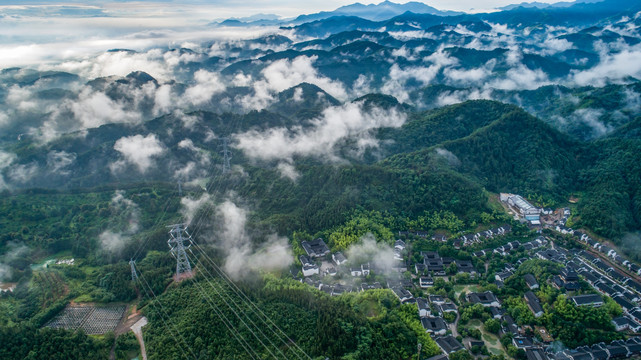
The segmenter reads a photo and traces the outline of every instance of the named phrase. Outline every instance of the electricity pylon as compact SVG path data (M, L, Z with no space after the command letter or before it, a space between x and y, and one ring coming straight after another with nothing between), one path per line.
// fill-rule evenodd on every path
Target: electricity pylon
M185 224L176 224L167 226L171 228L170 233L170 238L167 242L170 248L170 251L177 261L175 280L180 281L183 279L188 278L193 276L191 265L187 256L186 251L190 248L193 243L192 239L188 232Z

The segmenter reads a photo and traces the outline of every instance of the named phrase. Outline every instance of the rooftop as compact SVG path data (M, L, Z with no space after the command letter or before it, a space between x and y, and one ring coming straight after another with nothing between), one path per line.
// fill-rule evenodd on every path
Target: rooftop
M447 354L455 352L464 349L463 345L451 335L447 335L449 336L439 337L435 339L436 342L443 351Z
M485 291L487 292L476 293L472 292L467 295L469 301L473 303L489 304L493 302L497 302L498 301L495 295L490 291Z
M525 294L525 298L528 304L535 315L538 313L542 313L544 311L543 310L538 299L535 294L531 291L527 291Z
M311 241L302 241L301 245L308 255L312 257L319 257L327 255L330 251L328 247L325 243L322 238L318 238Z
M589 305L594 305L603 304L603 300L601 296L597 294L585 294L587 295L582 295L574 296L569 298L574 304L578 306Z
M530 287L534 286L539 284L534 276L535 275L530 274L525 274L524 277L524 279L529 288Z
M424 298L417 298L417 305L419 310L424 309L429 310L430 308L428 301Z
M423 317L425 318L421 318L421 323L423 327L427 331L435 332L439 332L447 329L447 326L443 318L437 317Z

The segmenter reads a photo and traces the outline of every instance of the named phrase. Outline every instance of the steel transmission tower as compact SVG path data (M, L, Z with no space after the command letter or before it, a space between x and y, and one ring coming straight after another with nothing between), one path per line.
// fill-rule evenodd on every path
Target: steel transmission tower
M191 246L193 244L192 239L188 232L185 224L176 224L170 226L170 238L168 242L172 254L177 260L175 280L180 281L183 279L188 278L193 276L191 265L187 256L186 252Z
M137 273L135 269L135 260L131 259L129 263L131 268L132 282L136 283L136 282L138 279Z
M230 163L231 157L231 153L228 148L228 146L229 138L225 137L226 138L222 138L223 142L223 152L222 150L224 160L223 165L223 174L225 174L231 171L231 167Z

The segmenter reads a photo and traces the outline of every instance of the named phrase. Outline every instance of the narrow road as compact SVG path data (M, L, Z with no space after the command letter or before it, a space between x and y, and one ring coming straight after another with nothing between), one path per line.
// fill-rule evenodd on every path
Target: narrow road
M142 317L139 321L132 325L131 329L134 333L140 345L142 357L143 360L147 360L147 358L145 346L143 338L142 329L142 327L146 325L148 321L147 321L146 317Z
M456 313L456 317L455 321L451 324L449 324L450 329L454 337L458 337L459 335L457 328L459 320L459 316L460 318L458 311Z

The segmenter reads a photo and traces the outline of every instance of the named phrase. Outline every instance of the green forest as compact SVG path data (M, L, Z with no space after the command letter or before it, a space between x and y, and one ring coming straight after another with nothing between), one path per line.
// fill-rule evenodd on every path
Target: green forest
M232 192L241 199L252 199L248 228L259 243L271 230L289 237L295 254L304 254L298 242L322 236L333 250L345 250L369 232L379 241L392 243L397 232L412 229L454 236L510 222L518 234L528 232L510 219L494 199L498 192L516 192L548 207L565 206L570 195L580 198L572 220L575 228L584 228L617 242L623 235L639 230L640 141L632 128L595 142L574 141L516 106L490 101L470 101L461 104L410 114L408 122L398 129L381 129L376 136L385 142L388 156L379 160L371 153L349 164L327 164L312 158L300 158L295 165L300 175L294 185L267 164L252 163L238 156L247 175L213 173L205 186L216 203ZM137 301L152 325L146 330L150 359L180 358L185 350L162 323L168 320L181 332L196 358L214 358L218 354L239 354L239 343L222 328L207 325L225 314L213 313L205 303L235 296L224 282L212 283L200 275L192 282L171 284L175 263L167 251L167 224L181 221L181 206L177 185L159 180L142 183L108 184L75 190L35 189L6 192L0 200L0 247L11 270L9 281L18 283L15 292L1 295L2 357L12 359L43 358L36 349L49 348L67 358L103 358L115 346L118 359L138 350L133 339L122 336L115 343L113 334L98 337L40 328L70 301L103 303ZM440 352L431 338L426 336L414 311L399 303L389 290L374 290L334 298L283 276L259 276L241 287L269 318L306 352L316 358L365 359L412 358L417 343L422 343L424 356ZM555 295L549 301L550 315L539 321L569 346L580 345L573 336L583 327L581 321L563 312L565 301ZM126 232L134 218L138 228L117 253L102 250L98 236L106 231ZM145 290L132 284L128 260L136 255L140 275L149 280L148 289L159 297L149 302ZM437 250L467 260L474 248L464 251L417 242L415 250ZM46 270L32 266L52 257L75 258L77 266L49 265ZM107 126L88 136L110 143L115 126ZM589 331L587 344L611 330L604 323ZM185 185L183 191L194 200L206 192L200 186ZM368 100L388 107L401 106L388 98L371 96ZM253 337L246 328L241 337L251 339L247 346L259 348L261 339ZM137 206L125 209L113 200L119 194ZM205 208L195 214L194 223L205 221L212 211ZM285 354L299 350L286 343L278 348ZM532 320L514 310L513 318L526 323ZM624 242L620 244L630 257L638 257ZM507 302L515 309L524 308L522 301ZM158 302L171 311L168 315L157 306ZM216 249L210 255L221 260Z

